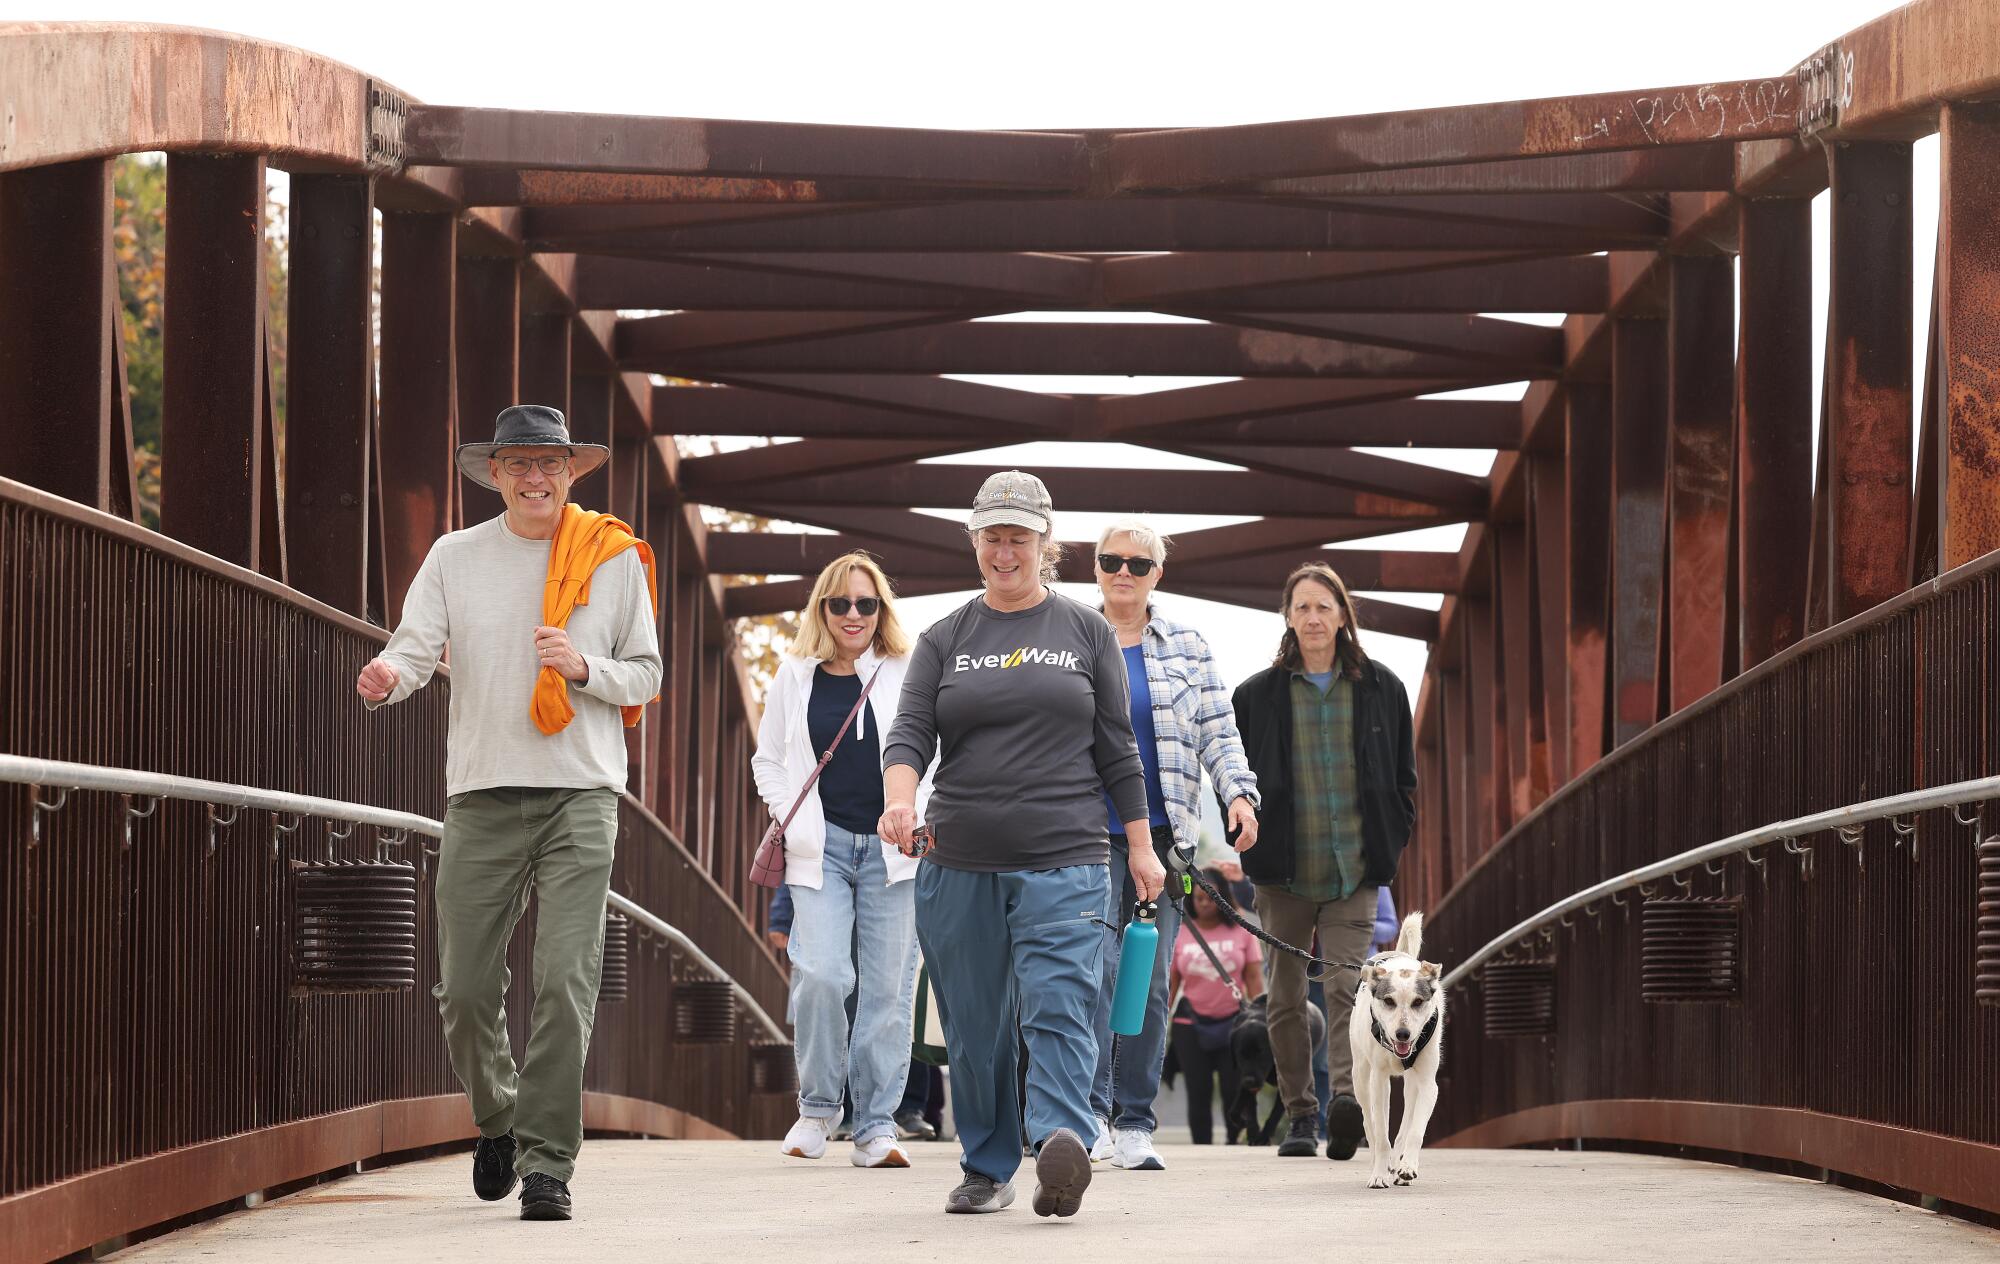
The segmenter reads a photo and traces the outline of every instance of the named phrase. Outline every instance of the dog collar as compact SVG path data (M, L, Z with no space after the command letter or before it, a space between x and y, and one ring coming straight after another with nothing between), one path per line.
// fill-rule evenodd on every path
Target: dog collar
M1370 1018L1371 1032L1375 1040L1387 1051L1399 1059L1404 1069L1409 1070L1434 1037L1441 1017L1441 1010L1433 1014L1421 1031L1408 1056L1398 1055L1376 1016L1371 1011Z

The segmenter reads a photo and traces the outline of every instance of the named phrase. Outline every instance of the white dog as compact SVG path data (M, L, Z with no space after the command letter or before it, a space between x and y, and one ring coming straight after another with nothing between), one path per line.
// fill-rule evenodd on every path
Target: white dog
M1437 1075L1442 1053L1445 1001L1438 964L1420 961L1422 913L1412 913L1403 921L1395 948L1370 958L1363 968L1349 1024L1353 1074L1372 1161L1369 1188L1387 1188L1393 1168L1395 1185L1406 1185L1417 1179L1419 1151L1437 1098ZM1393 1163L1388 1140L1391 1078L1404 1077L1404 1114Z

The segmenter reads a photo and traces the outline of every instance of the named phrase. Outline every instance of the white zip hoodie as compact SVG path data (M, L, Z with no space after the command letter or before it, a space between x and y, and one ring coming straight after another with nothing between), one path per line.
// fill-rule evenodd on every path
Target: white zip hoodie
M808 701L816 670L824 660L786 655L767 693L752 765L758 791L775 820L782 821L823 752L814 748L807 724ZM822 886L826 823L816 782L786 830L786 884L817 890ZM864 686L880 665L882 672L843 742L863 736L871 714L878 719L882 736L893 728L909 659L879 657L871 647L857 660L857 672ZM919 862L885 842L881 844L890 885L914 877ZM932 786L927 774L918 787L916 810L921 821Z

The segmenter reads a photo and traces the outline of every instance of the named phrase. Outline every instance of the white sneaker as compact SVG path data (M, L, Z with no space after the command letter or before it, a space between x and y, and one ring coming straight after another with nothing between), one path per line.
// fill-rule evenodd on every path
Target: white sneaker
M1100 1162L1111 1157L1114 1151L1114 1139L1107 1120L1102 1117L1096 1117L1097 1131L1096 1137L1089 1151L1089 1157L1092 1162Z
M801 1116L788 1132L781 1145L781 1153L787 1156L814 1159L822 1157L825 1152L832 1121L824 1119Z
M882 1135L854 1146L850 1159L854 1166L864 1168L886 1167L897 1168L907 1168L912 1166L908 1156L894 1135Z
M1165 1165L1154 1149L1151 1133L1135 1128L1124 1128L1117 1131L1111 1161L1114 1167L1132 1170L1164 1170Z

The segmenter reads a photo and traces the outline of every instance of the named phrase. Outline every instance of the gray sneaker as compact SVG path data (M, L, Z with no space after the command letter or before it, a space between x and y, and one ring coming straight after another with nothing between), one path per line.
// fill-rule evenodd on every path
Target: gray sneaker
M997 1183L983 1174L966 1172L962 1181L947 1197L946 1212L953 1214L977 1214L1001 1211L1011 1205L1014 1199L1014 1191L1011 1183Z
M1038 1216L1073 1216L1079 1208L1083 1193L1092 1180L1091 1162L1088 1151L1079 1137L1071 1130L1059 1127L1041 1146L1036 1162L1037 1185L1031 1205Z

